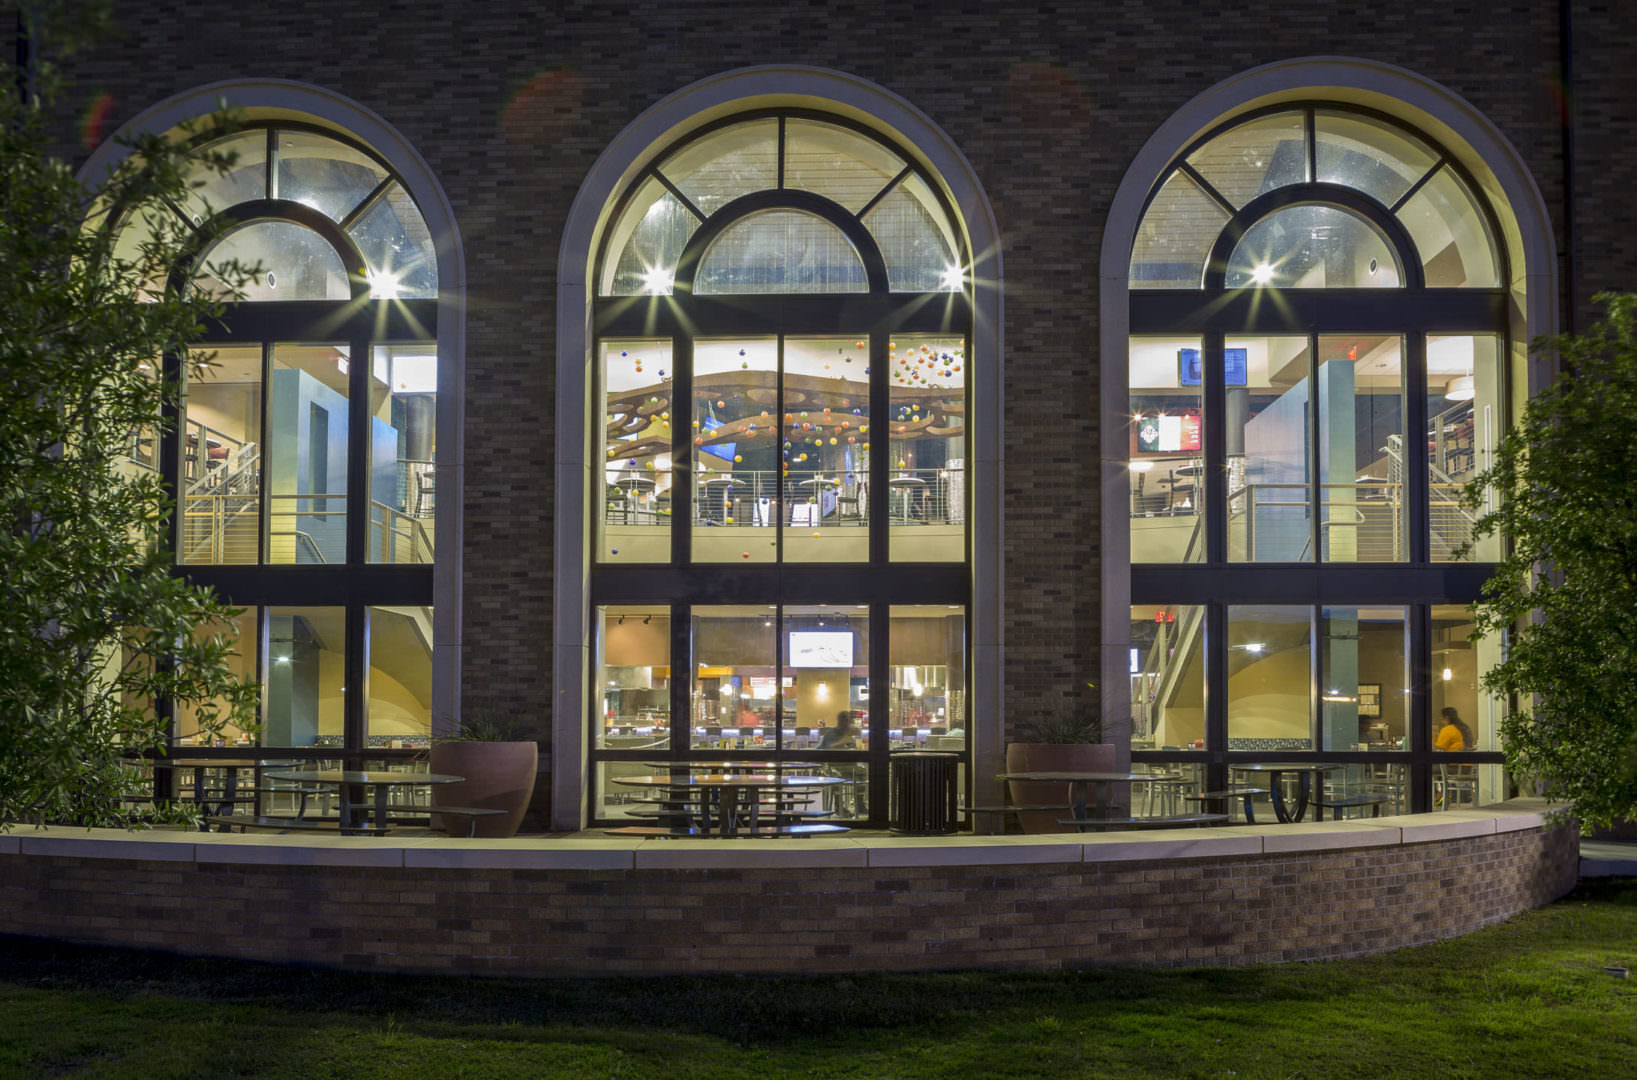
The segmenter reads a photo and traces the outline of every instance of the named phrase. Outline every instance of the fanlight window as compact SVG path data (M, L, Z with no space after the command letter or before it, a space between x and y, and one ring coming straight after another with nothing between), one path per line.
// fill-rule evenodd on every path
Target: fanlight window
M869 291L863 262L849 240L833 224L813 214L791 210L771 210L751 215L732 224L714 241L702 259L694 282L696 294L842 293Z
M1493 288L1500 284L1500 263L1490 222L1464 178L1441 150L1382 116L1332 109L1302 108L1262 114L1215 131L1191 149L1159 185L1137 230L1129 274L1134 289L1197 289L1205 286L1210 254L1222 232L1238 217L1245 232L1227 268L1226 287L1343 288L1399 287L1407 282L1393 245L1366 217L1333 205L1345 188L1376 205L1382 218L1394 217L1409 235L1427 287ZM1256 221L1246 217L1246 208L1259 199L1282 208Z
M1225 284L1229 289L1257 285L1272 287L1319 288L1399 287L1403 282L1391 247L1367 221L1343 210L1321 205L1303 205L1285 208L1257 222L1241 238L1228 263Z
M761 117L706 132L668 154L637 184L612 229L600 277L601 295L671 294L676 269L689 243L704 223L718 213L752 215L721 230L699 262L694 291L709 293L824 293L868 291L863 259L835 222L811 213L776 207L781 193L805 192L833 205L836 219L855 218L880 248L892 292L959 291L963 286L956 235L947 210L929 182L899 154L868 135L836 123L791 115ZM753 196L773 205L734 204Z
M254 128L212 141L200 147L237 156L234 168L223 176L201 170L177 214L194 229L225 213L248 224L217 239L203 257L205 263L235 258L247 266L260 262L267 276L247 289L248 300L267 301L351 298L345 267L355 260L313 229L294 221L293 203L333 221L357 249L373 299L435 298L437 291L436 253L426 222L405 189L370 151L320 131L293 127ZM150 228L142 222L127 223L119 241L121 253L129 252Z
M309 229L295 223L275 220L257 222L228 234L206 251L204 258L206 267L234 260L247 267L260 262L262 272L257 280L244 285L244 299L249 301L348 300L351 294L346 269L340 257L325 239ZM214 285L218 280L212 275L206 279Z

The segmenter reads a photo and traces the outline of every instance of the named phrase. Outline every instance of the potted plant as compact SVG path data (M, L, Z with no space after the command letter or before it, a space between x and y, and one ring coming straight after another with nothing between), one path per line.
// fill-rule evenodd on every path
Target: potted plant
M481 717L462 721L453 735L434 739L430 752L430 772L464 777L459 783L432 786L432 826L454 835L465 835L468 823L464 818L437 815L438 806L500 810L504 813L475 818L471 836L499 838L515 836L529 805L538 772L538 742L517 737L519 725L513 720Z
M1102 742L1102 720L1095 711L1064 709L1017 723L1013 729L1014 741L1009 742L1006 749L1006 773L1059 771L1106 772L1114 770L1116 759L1114 744ZM1009 781L1009 796L1014 806L1067 806L1069 784L1063 782ZM1067 814L1068 810L1018 811L1019 821L1024 833L1048 833L1065 831L1069 828L1058 823Z

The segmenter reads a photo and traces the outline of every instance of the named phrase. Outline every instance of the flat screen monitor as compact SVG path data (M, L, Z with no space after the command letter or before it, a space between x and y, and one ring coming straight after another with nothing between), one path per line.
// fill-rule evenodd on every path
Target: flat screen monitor
M1246 386L1248 381L1248 350L1244 348L1225 348L1224 353L1225 386ZM1182 386L1202 386L1202 364L1200 350L1185 348L1179 350L1179 381Z
M850 668L853 664L853 634L849 631L790 631L786 665L795 668L824 668L833 669Z

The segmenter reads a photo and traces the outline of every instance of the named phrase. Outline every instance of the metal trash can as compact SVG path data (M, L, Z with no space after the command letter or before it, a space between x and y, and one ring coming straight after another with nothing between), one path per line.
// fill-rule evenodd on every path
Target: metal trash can
M956 831L957 779L961 756L958 752L906 751L891 754L890 763L890 828L895 833L923 835L946 834Z

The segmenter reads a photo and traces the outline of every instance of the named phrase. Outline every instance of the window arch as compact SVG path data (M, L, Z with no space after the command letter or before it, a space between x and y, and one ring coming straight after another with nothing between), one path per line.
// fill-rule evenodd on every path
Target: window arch
M843 817L883 822L887 755L894 746L934 744L966 754L969 698L969 461L967 362L973 329L970 259L953 208L907 149L855 121L813 110L781 109L731 115L664 147L619 190L594 266L594 390L604 422L594 436L594 555L589 582L593 658L587 725L591 817L614 821L628 810L617 778L654 759L823 760L827 768L857 782L835 808ZM830 736L842 710L858 715L860 734Z
M1512 385L1527 330L1511 317L1525 303L1515 253L1547 268L1537 194L1506 146L1420 80L1361 62L1301 61L1256 70L1204 95L1166 127L1199 133L1173 143L1160 164L1134 165L1115 203L1133 207L1129 245L1104 244L1105 281L1117 256L1129 288L1105 294L1105 393L1129 395L1128 419L1105 433L1105 457L1121 465L1105 518L1105 636L1118 642L1119 669L1105 663L1110 712L1130 723L1134 758L1198 768L1213 788L1230 782L1233 764L1305 752L1338 765L1350 792L1373 784L1402 809L1431 807L1439 797L1505 794L1493 733L1498 705L1476 692L1476 679L1498 643L1466 643L1464 609L1488 571L1480 564L1451 562L1470 526L1452 494L1480 469L1525 387ZM1447 706L1479 719L1480 746L1460 762L1431 753L1431 718ZM1388 113L1390 84L1439 121L1417 128ZM1341 85L1362 78L1372 89L1343 101L1303 96L1302 85ZM1505 226L1487 192L1513 191ZM1198 121L1223 102L1230 120ZM1447 144L1451 115L1461 154Z
M157 227L193 234L193 250L159 287L218 291L229 302L192 347L215 358L198 371L180 354L165 357L162 374L184 386L167 432L132 457L158 472L178 501L168 540L186 574L242 606L239 650L244 672L262 682L262 743L313 756L410 754L430 740L434 707L434 576L439 557L437 500L440 394L452 381L440 360L438 243L404 176L365 143L317 123L258 119L229 134L197 137L198 154L231 154L234 164L222 175L201 168L185 200L170 206L171 221L125 219L115 210L116 250L133 251ZM261 272L237 297L226 290L216 269L230 258ZM190 745L196 729L190 714L177 713L175 738Z

